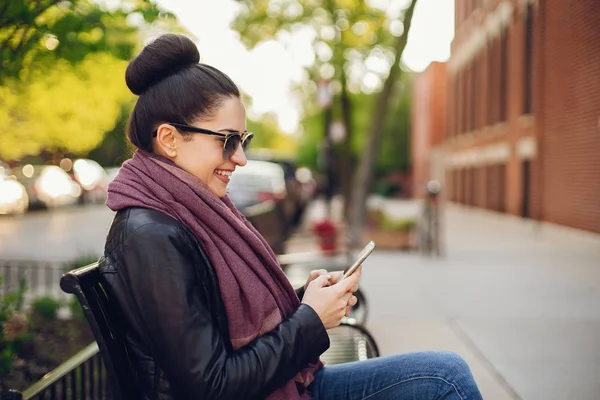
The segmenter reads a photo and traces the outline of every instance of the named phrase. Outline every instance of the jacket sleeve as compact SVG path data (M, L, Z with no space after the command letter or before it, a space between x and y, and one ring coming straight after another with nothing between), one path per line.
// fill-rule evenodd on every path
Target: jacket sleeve
M317 314L310 306L301 305L295 313L271 332L260 337L237 351L228 350L224 338L213 324L213 319L200 294L203 289L196 277L195 268L203 268L192 264L180 228L151 223L141 227L127 239L124 245L124 273L129 284L132 298L141 314L140 318L147 329L146 337L160 367L165 371L175 390L185 398L204 399L249 399L263 397L294 377L300 370L318 358L329 346L329 337Z
M300 288L295 289L295 292L301 301L304 295L305 291L304 287L300 287Z

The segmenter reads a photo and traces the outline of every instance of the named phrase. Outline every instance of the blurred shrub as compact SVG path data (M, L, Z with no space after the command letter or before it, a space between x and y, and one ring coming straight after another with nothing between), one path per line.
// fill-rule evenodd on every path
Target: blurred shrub
M402 192L402 188L398 183L386 181L387 180L382 180L376 183L372 193L380 195L384 197L393 197L398 194Z
M389 231L400 232L408 232L412 230L416 225L416 220L411 218L401 219L393 219L386 215L384 215L380 225L381 229Z
M27 290L26 281L24 277L20 279L17 290L8 292L0 297L0 375L9 374L13 368L13 360L19 349L22 340L26 335L28 331L28 325L26 317L22 314L25 290ZM3 282L3 277L0 275L0 286Z
M367 212L367 225L370 227L380 227L382 221L384 217L384 213L381 209L375 208L377 209L368 209Z
M31 306L32 312L37 314L45 318L50 320L56 318L57 313L61 306L60 302L53 298L49 296L44 296L38 298L33 301Z

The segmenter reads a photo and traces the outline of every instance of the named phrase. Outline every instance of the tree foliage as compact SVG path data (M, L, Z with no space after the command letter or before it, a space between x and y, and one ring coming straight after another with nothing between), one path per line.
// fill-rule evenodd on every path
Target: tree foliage
M308 32L315 56L314 62L305 66L310 80L316 81L322 78L329 79L339 84L333 87L341 87L341 80L345 80L354 92L360 91L363 77L367 72L383 80L387 74L386 69L375 66L373 61L377 59L389 64L393 58L392 49L395 35L400 34L400 10L393 6L393 2L378 2L383 5L379 7L371 5L375 2L360 0L259 0L237 0L240 10L232 26L240 35L240 40L247 46L251 48L264 41L277 40L287 46L291 36L301 31ZM311 86L308 94L313 102L316 88ZM371 90L363 87L365 91Z
M254 137L251 145L252 149L259 149L263 148L273 150L277 152L294 154L298 146L298 140L295 136L282 132L279 127L275 116L270 114L266 114L257 119L249 119L247 125L247 130L254 133Z
M85 155L103 141L105 133L113 129L124 107L130 107L132 98L123 81L126 63L140 46L144 30L156 24L165 24L176 28L176 20L171 14L163 12L150 0L124 0L116 7L109 8L94 0L6 0L0 4L0 54L2 67L0 73L0 158L15 160L27 155L36 155L42 152L63 152L75 155Z
M109 53L121 60L130 59L138 42L138 27L129 21L152 23L159 18L173 18L172 14L164 13L151 0L129 0L122 2L121 7L109 10L92 0L4 0L0 6L0 57L1 61L0 76L0 83L9 78L26 78L30 70L51 67L56 60L65 60L73 64L83 61L89 53Z
M400 83L401 88L395 97L391 99L390 115L386 122L383 132L382 143L375 161L374 167L376 176L382 176L392 172L407 171L409 166L410 106L411 102L410 89L412 76L406 73ZM298 155L300 162L316 170L322 169L319 151L319 147L323 137L323 115L319 112L313 112L303 118L301 122L303 134L300 143ZM349 95L353 104L360 104L360 107L355 107L352 117L353 128L360 133L367 132L371 121L371 115L376 99L374 94L357 93ZM362 134L352 136L351 151L351 159L355 160L359 159L363 152L367 141L367 136ZM338 144L336 151L340 152L342 148Z
M65 150L75 154L86 153L98 145L106 132L112 129L120 112L121 104L130 98L129 92L123 81L126 62L116 59L107 53L97 53L88 55L77 67L63 60L57 61L53 69L45 73L38 72L29 85L16 87L16 84L0 88L0 153L0 157L10 160L17 159L25 155L38 153L42 150L52 151Z
M388 116L387 109L394 96L391 88L395 87L399 77L399 61L405 45L416 0L395 1L339 0L237 0L241 10L232 25L240 34L240 39L250 48L265 40L277 40L285 45L293 42L292 37L301 33L310 38L315 62L305 64L308 79L314 83L301 85L305 103L305 132L312 139L318 131L325 138L325 116L319 118L315 100L317 93L317 82L323 79L329 82L334 95L331 110L325 113L333 113L333 121L341 121L345 127L346 139L336 147L337 180L341 182L346 205L350 204L351 185L357 198L365 197L356 190L368 190L373 172L372 164L379 151L383 130ZM300 155L313 163L321 158L318 150L302 145ZM383 91L375 102L359 102L353 94L362 93L366 95ZM362 150L369 149L367 159L360 152L361 162L353 149L357 143L363 143ZM361 166L361 178L353 177L352 172L357 165ZM346 209L343 215L350 217ZM408 141L397 141L405 145ZM370 105L370 112L364 111Z

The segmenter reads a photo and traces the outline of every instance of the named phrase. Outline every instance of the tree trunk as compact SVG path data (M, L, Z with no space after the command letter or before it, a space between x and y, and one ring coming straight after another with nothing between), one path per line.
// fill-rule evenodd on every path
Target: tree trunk
M384 125L393 89L401 73L399 64L406 45L414 11L417 0L412 0L405 12L404 19L404 31L395 44L395 58L382 89L377 98L376 106L373 111L371 125L364 152L354 178L351 202L349 236L349 248L354 249L361 246L367 199L372 181L374 160L379 149Z
M346 134L340 150L341 159L340 166L340 172L342 187L342 194L344 207L343 214L343 220L348 221L350 214L349 215L353 178L354 177L352 142L352 123L351 119L352 111L352 104L347 87L346 76L342 66L341 79L341 91L340 96L342 119Z

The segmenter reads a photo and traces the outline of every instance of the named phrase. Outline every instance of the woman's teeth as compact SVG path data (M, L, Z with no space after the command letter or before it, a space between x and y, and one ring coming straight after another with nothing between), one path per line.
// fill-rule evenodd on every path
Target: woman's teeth
M217 170L216 169L215 173L226 177L230 177L232 173L231 171Z

